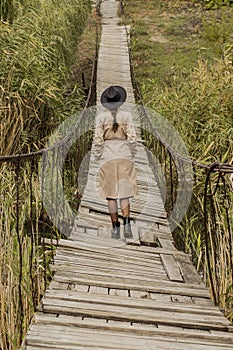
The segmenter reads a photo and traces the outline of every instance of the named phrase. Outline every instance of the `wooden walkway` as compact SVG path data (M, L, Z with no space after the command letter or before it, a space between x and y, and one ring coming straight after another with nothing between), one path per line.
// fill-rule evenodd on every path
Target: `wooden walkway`
M92 156L90 166L87 184L84 192L76 225L69 240L60 240L55 259L54 268L55 272L54 277L41 303L41 310L35 315L22 348L27 350L46 349L94 349L135 350L164 349L214 350L233 349L233 338L232 327L217 307L213 305L208 292L194 268L188 256L174 247L160 193L147 159L146 151L140 142L136 158L139 195L131 202L134 238L129 241L110 239L110 220L107 209L106 202L100 199L96 190L97 172L97 165ZM111 85L122 85L127 89L128 98L126 107L130 109L134 102L133 93L130 76L128 51L125 28L118 25L119 20L117 16L118 3L113 0L104 0L102 4L102 21L103 27L98 66L98 102L102 90Z

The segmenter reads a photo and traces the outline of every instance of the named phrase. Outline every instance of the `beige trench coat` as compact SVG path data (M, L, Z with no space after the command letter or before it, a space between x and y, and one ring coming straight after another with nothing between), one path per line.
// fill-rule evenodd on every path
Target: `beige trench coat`
M94 155L99 164L99 173L98 179L101 197L114 199L121 198L127 198L135 196L137 192L136 169L135 171L134 157L136 153L136 143L137 139L135 129L131 115L129 112L118 110L116 118L119 125L117 130L114 134L113 127L113 118L111 112L107 111L98 115L96 118L96 123L93 147Z

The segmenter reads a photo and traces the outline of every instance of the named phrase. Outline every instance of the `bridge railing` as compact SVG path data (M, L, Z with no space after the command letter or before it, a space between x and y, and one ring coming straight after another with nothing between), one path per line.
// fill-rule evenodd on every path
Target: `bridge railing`
M134 89L139 108L142 136L146 142L149 158L154 169L156 178L162 194L175 241L177 247L190 254L198 270L210 288L214 302L225 309L227 316L233 319L232 309L233 301L233 179L233 164L223 164L216 162L212 164L202 164L192 159L180 148L181 152L176 147L176 136L170 130L166 133L162 129L166 123L162 127L158 127L161 120L155 112L150 112L144 107L142 95L135 74L130 52L131 74ZM177 205L177 202L184 202L184 207ZM187 213L183 216L185 207L187 207ZM182 197L180 191L187 195Z
M65 235L69 235L78 207L85 178L79 179L78 174L81 166L83 174L88 168L88 155L92 142L93 123L95 114L95 108L88 108L95 105L96 99L96 84L97 51L93 64L91 80L85 108L79 113L78 112L59 126L55 133L51 136L45 149L32 153L0 157L0 270L0 341L1 349L13 349L20 345L30 322L33 313L38 307L42 296L51 277L50 265L53 259L54 252L52 244L48 244L48 239L55 240Z

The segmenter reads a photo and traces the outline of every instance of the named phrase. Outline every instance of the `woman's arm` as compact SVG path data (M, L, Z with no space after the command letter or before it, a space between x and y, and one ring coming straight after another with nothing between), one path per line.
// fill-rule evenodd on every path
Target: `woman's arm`
M93 143L93 152L94 156L97 161L101 158L103 150L104 142L104 137L103 139L104 132L103 123L102 125L101 119L101 115L98 115L96 119L96 123L94 136Z
M127 138L130 150L131 153L133 157L135 156L137 152L137 147L136 149L137 143L137 138L135 126L131 115L130 113L126 113L128 114L127 119L126 130Z

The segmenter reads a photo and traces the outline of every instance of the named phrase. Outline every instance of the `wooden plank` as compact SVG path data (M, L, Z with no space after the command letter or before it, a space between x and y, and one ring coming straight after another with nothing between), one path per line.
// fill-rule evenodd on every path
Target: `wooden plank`
M67 261L72 260L76 258L79 259L79 257L87 257L91 260L95 259L96 260L109 261L109 263L122 263L130 265L131 264L141 269L145 268L156 269L154 268L163 269L163 267L160 258L156 253L152 257L149 253L144 256L138 253L142 253L140 251L130 250L130 251L123 249L119 248L119 253L117 254L116 248L108 249L99 248L91 247L85 247L79 246L79 250L75 251L71 249L59 249L55 257L55 262L58 260L60 256L66 256Z
M89 303L78 300L64 300L62 303L61 299L49 298L43 300L42 306L44 311L51 313L82 316L87 317L106 318L104 319L122 320L132 322L151 323L156 324L173 325L188 328L210 329L227 331L229 323L221 316L213 316L205 314L201 314L173 312L167 310L159 311L155 309L131 308L127 306L118 305L114 305L103 303Z
M184 252L179 250L173 249L170 249L170 245L169 248L155 247L146 246L132 247L129 246L125 247L124 246L119 249L125 249L129 250L130 249L133 251L132 254L139 252L143 253L144 257L146 258L148 253L148 257L150 260L154 256L158 257L158 255L163 254L168 254L179 256L179 255L186 256L189 258ZM173 248L174 248L174 245L172 243ZM191 264L191 261L190 262Z
M84 247L78 242L74 242L77 247L69 245L60 247L59 248L56 256L63 253L68 254L78 255L80 253L89 255L94 254L101 257L105 258L110 255L112 259L113 258L119 260L122 258L126 257L133 261L138 262L136 261L144 262L150 265L156 262L156 261L161 263L159 253L164 251L158 248L154 248L157 250L154 253L150 252L144 252L144 248L145 249L150 247L135 247L127 246L123 244L118 247L114 247L109 249L99 248L92 247L92 246L88 247ZM110 239L111 241L114 239Z
M129 278L125 279L121 277L101 275L93 275L91 274L87 275L76 272L75 274L71 274L71 276L65 276L61 274L56 273L54 277L54 281L66 283L75 283L87 285L93 285L100 286L108 288L125 289L144 291L153 292L163 294L185 295L188 296L205 298L209 299L210 297L209 292L204 288L198 288L194 285L190 285L182 284L182 289L179 283L179 286L177 286L176 282L156 281L156 283L153 281L149 281L134 279Z
M87 273L93 274L95 273L99 275L111 276L111 274L118 277L126 278L130 278L139 280L141 279L145 281L155 281L158 279L162 281L168 281L167 275L163 270L159 271L155 270L149 271L147 270L143 271L139 268L136 268L132 265L129 267L122 264L119 268L117 265L112 268L105 266L98 266L97 261L95 267L93 263L87 263L85 264L81 262L72 263L72 260L67 264L65 259L59 263L59 265L55 267L54 271L61 274L63 270L65 274L66 273L70 275L74 270L74 274L76 271L81 274L85 272L85 268Z
M151 296L149 292L145 291L135 291L131 290L130 292L129 290L130 297L135 298L147 299L151 299Z
M191 261L189 256L186 254L184 255L176 255L176 259L179 264L180 267L181 265L182 273L182 274L186 283L199 284L203 284L203 282L200 275L197 272L194 266Z
M173 255L161 254L161 259L168 276L171 281L182 282L184 282L184 280L179 267Z
M89 286L85 285L74 284L70 283L69 285L68 283L67 290L69 291L73 291L87 293L89 290Z
M104 268L109 262L109 267L120 267L121 270L122 268L126 271L128 266L129 271L146 272L152 274L162 273L165 275L163 266L157 256L151 257L149 253L144 259L141 255L137 255L133 249L132 251L132 255L128 254L124 254L124 250L122 248L122 253L118 256L115 251L112 252L112 256L106 253L97 251L93 247L92 251L79 249L76 253L72 251L72 257L71 255L71 251L67 250L58 251L55 257L55 263L59 265L60 263L68 266L72 266L72 264L80 264L81 259L87 259L94 264L98 265L99 261ZM115 247L111 250L116 249Z
M123 297L128 298L129 294L129 291L124 289L114 289L110 288L109 291L109 295L115 296L119 296Z
M98 266L98 263L101 263L100 267L105 267L109 264L109 268L113 267L114 268L127 270L127 268L132 271L138 272L142 271L149 273L159 273L165 271L160 261L155 258L150 260L149 257L147 259L143 259L140 255L135 257L128 255L121 254L118 258L114 251L112 256L108 258L108 254L104 254L101 257L101 253L84 251L81 250L77 253L71 255L69 251L64 250L64 251L57 253L55 257L55 261L57 265L62 264L62 265L66 264L67 266L71 266L74 264L79 264L80 266L81 259L86 260L87 263L90 262L89 266Z
M214 342L218 342L224 346L224 344L232 345L233 341L233 334L224 332L216 331L211 331L211 333L208 331L202 332L201 336L195 332L195 329L187 329L179 327L167 327L161 326L148 329L147 325L138 323L134 323L130 325L128 322L123 322L116 324L110 328L108 326L104 319L100 319L86 318L82 321L80 321L80 318L69 316L64 315L60 315L55 318L51 315L35 314L35 324L41 323L39 324L50 325L52 321L54 325L62 325L67 326L84 328L95 329L102 329L103 331L112 332L119 334L119 332L129 334L129 333L153 337L160 335L167 338L172 337L193 340L191 339L196 339L200 341L213 343Z
M222 318L222 314L218 308L213 305L204 307L205 306L192 303L182 303L173 301L161 303L160 301L149 298L142 298L140 299L132 297L131 290L130 292L123 289L113 289L109 289L109 294L107 289L97 289L97 293L95 293L95 288L93 291L96 295L91 295L91 287L88 293L77 292L75 291L67 291L59 290L55 291L49 290L46 295L42 302L43 302L49 299L53 299L60 300L62 304L64 300L68 300L76 302L91 303L96 303L106 305L127 307L133 309L139 309L164 312L169 312L178 313L185 314L192 314L198 317L198 315L202 315L208 312L208 317L221 318L225 324L230 325L229 320Z
M171 302L171 294L161 294L157 292L158 293L151 292L149 293L152 300L158 301L164 304L165 302L165 304ZM180 297L180 295L177 296Z
M89 290L87 291L91 294L95 294L108 295L108 288L101 287L97 286L90 286Z
M125 273L127 277L131 274L135 276L146 276L151 279L159 278L159 276L163 276L166 280L166 272L161 269L157 270L155 267L149 269L139 266L139 268L134 266L133 264L118 262L115 263L93 259L85 258L77 258L75 261L71 256L68 262L66 257L62 258L60 257L55 266L53 271L69 271L76 270L80 268L83 269L87 268L88 272L92 270L88 270L88 268L94 269L97 268L101 271L109 271L113 274L120 272Z
M39 340L41 345L49 344L51 348L66 349L85 349L83 348L92 349L117 349L132 350L145 349L145 343L148 349L173 350L184 350L188 348L191 350L203 350L203 343L197 341L193 344L188 341L184 342L180 339L178 342L177 339L171 338L168 340L162 339L162 337L152 338L120 334L115 335L110 333L106 334L106 332L98 332L98 336L92 330L80 329L76 329L77 333L69 332L65 329L58 326L57 327L55 335L49 326L46 328L42 326L38 326L38 327L44 338L40 339L37 333L32 331L28 340L29 345L37 345ZM205 344L204 350L223 350L220 344L216 344ZM229 345L225 345L225 349L229 349ZM59 336L63 331L63 337Z
M141 251L129 248L142 248L135 246L127 246L128 249L126 250L123 245L116 247L103 247L97 248L94 246L82 246L80 243L79 249L73 250L75 249L63 248L58 250L54 260L59 263L59 258L65 258L69 264L74 260L75 262L80 257L92 259L104 262L108 262L114 264L118 263L122 264L123 263L128 265L133 264L137 267L153 269L157 268L162 270L164 269L159 256L160 250L153 255L145 252L145 256L143 256ZM117 249L119 249L119 254L117 254ZM144 249L149 247L143 247Z
M203 340L199 339L191 343L189 338L182 340L180 337L178 341L175 337L163 338L159 335L150 338L146 336L134 335L122 333L115 334L111 332L99 331L97 336L92 330L75 328L77 329L68 332L67 327L62 327L56 326L54 335L52 332L52 328L48 326L47 328L40 324L38 328L43 335L43 340L40 341L41 344L49 344L57 346L59 344L61 349L68 344L72 347L79 344L88 348L97 348L103 346L104 349L108 344L110 349L145 349L145 345L146 343L149 349L187 349L187 348L196 350L203 349L203 345L205 350L215 349L222 350L224 348L220 348L221 344L213 342L209 344ZM32 330L28 342L36 345L36 341L38 341L38 334ZM224 344L226 349L230 349L230 345ZM59 336L63 331L64 337ZM49 337L49 331L53 335ZM57 342L55 341L57 336Z
M204 299L200 297L192 297L193 302L196 304L207 306L211 306L210 305L212 306L214 304L212 300L210 299L205 299L204 297Z
M157 238L155 233L147 230L140 229L139 231L140 241L143 244L147 244L151 246L158 246L158 243Z
M150 265L156 261L160 261L160 257L158 255L161 251L148 252L148 254L145 254L144 250L139 247L137 247L130 249L131 247L126 246L122 246L119 248L109 249L111 250L100 249L89 247L91 248L82 247L79 242L75 242L70 240L59 240L59 249L57 255L64 251L64 252L68 251L66 252L72 251L72 254L78 254L82 252L86 254L92 254L94 253L102 257L106 256L107 257L111 256L117 258L118 260L125 257L131 259L136 262L138 260L147 262Z
M182 296L174 295L169 296L171 297L171 301L174 302L189 304L193 304L193 299L191 297L187 296ZM213 306L213 303L212 305L210 304L207 305L211 306L209 305Z
M167 249L174 252L174 251L178 252L173 243L172 241L171 243L171 241L158 236L158 240L162 247L163 248Z
M140 270L136 271L118 270L110 270L106 268L102 268L90 266L84 265L86 266L81 265L77 265L77 269L78 273L72 266L61 265L59 269L58 267L56 270L56 275L60 275L64 274L67 276L85 275L85 273L93 276L97 276L112 277L125 279L129 278L133 281L143 282L143 283L156 281L159 280L161 284L162 282L167 280L166 275L159 274L147 273L140 272Z

